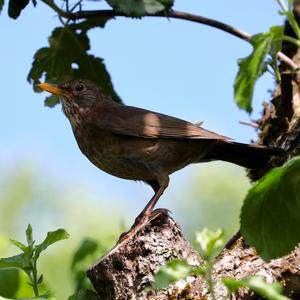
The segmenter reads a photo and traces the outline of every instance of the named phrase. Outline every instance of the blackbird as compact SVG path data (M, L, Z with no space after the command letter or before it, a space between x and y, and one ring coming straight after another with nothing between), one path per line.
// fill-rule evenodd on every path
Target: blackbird
M83 154L96 166L106 172L115 176L126 179L143 181L151 186L155 193L139 216L138 224L147 220L155 205L169 184L169 175L178 170L190 164L218 160L234 163L240 166L252 169L266 166L271 156L278 154L278 150L257 145L237 143L226 137L205 129L196 124L163 114L139 108L116 103L111 96L105 93L101 87L88 80L68 80L56 86L45 83L39 84L39 88L59 96L61 101L63 111L70 122L79 147Z

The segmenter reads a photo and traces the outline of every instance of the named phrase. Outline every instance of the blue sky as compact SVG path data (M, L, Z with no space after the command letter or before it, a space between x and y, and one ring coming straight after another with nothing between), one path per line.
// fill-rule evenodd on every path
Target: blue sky
M118 18L109 22L104 29L93 29L89 34L92 46L91 53L104 59L113 81L116 90L125 103L176 116L193 122L204 121L204 127L245 143L256 137L254 129L238 124L239 120L248 121L249 116L237 108L233 101L233 84L237 69L236 59L250 54L251 47L245 42L218 30L202 25L179 20L168 20L160 18L146 18L139 20ZM0 142L0 161L2 176L9 169L17 166L23 161L29 161L41 171L41 176L51 174L61 182L84 182L97 192L116 199L123 205L134 206L134 213L140 211L152 192L144 185L115 178L100 171L90 163L80 152L73 137L69 124L58 106L52 109L43 106L44 94L35 94L26 80L33 56L37 49L48 45L47 39L54 27L61 25L53 11L39 2L36 8L25 9L18 20L9 19L7 15L7 3L0 16L0 27L1 53L0 59L1 97ZM233 0L206 1L178 0L173 8L217 19L253 34L267 30L270 26L282 24L283 18L277 14L278 8L275 0L257 0L249 2ZM268 90L274 86L271 76L266 75L258 83L255 90L253 119L257 117L261 109L261 103L269 98ZM190 174L195 167L190 167L173 176L179 180ZM104 2L88 2L85 8L107 8ZM138 205L133 203L139 198ZM174 189L171 181L170 190Z

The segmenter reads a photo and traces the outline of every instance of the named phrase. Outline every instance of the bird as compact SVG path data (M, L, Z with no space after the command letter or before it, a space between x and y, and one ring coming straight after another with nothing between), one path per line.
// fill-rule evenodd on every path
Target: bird
M281 152L276 149L254 144L246 144L235 142L227 137L205 129L199 125L174 117L164 114L140 108L118 103L98 85L88 80L78 79L71 79L57 85L42 83L37 85L40 89L59 96L63 112L70 122L77 143L82 153L96 166L105 172L120 178L138 181L142 181L151 186L154 191L154 195L136 219L135 225L144 224L149 218L157 202L169 185L169 175L191 164L219 160L229 162L250 169L266 167L271 157Z

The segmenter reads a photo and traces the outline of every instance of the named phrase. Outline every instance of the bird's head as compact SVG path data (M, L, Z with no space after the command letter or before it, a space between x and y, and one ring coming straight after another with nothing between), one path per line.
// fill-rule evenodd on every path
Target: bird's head
M79 80L69 80L62 83L58 85L51 85L47 83L38 84L37 87L45 91L47 91L60 97L60 100L64 109L68 107L71 108L71 107L82 108L92 107L102 101L107 99L103 99L103 93L100 87L99 87L94 83L90 81L78 79Z

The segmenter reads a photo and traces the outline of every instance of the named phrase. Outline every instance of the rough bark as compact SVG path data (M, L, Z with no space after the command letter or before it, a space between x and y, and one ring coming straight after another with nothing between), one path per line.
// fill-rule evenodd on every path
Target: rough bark
M201 264L202 260L183 235L180 228L170 216L166 210L157 210L153 212L149 222L132 236L117 245L106 255L88 271L88 276L101 299L119 299L168 299L163 296L166 292L159 292L155 298L149 298L152 292L147 290L153 281L153 276L156 271L169 260L176 259L185 259L190 264L196 266Z

